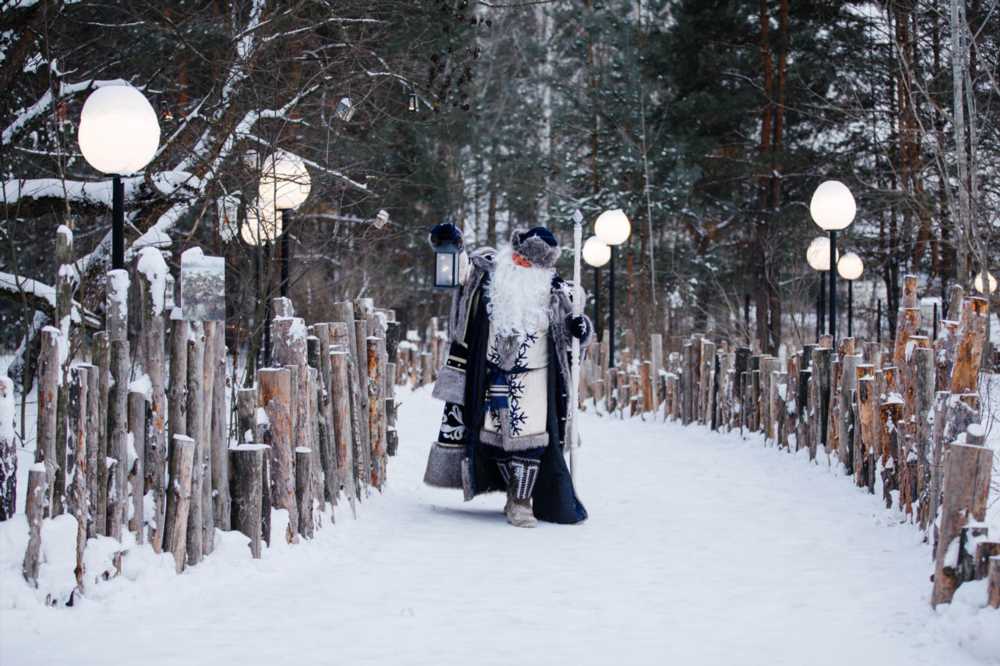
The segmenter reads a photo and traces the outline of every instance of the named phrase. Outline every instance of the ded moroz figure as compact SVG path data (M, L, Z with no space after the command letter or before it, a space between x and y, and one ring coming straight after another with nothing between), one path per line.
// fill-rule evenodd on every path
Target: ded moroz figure
M593 326L586 316L573 316L573 286L559 277L554 268L562 250L552 232L543 227L514 230L510 244L498 250L486 246L470 253L451 309L449 354L435 384L432 395L446 402L438 439L431 447L424 480L430 486L463 488L466 500L487 492L507 491L506 515L508 523L520 527L535 527L536 519L563 524L580 523L588 514L577 497L563 455L567 420L572 338L580 339L582 350L591 341ZM432 246L463 243L460 231L452 224L438 224L429 235Z

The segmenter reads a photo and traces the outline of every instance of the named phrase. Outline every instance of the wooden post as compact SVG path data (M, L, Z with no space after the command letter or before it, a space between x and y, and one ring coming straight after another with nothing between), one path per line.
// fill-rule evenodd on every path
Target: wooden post
M230 461L231 526L245 535L250 539L249 547L253 558L258 560L261 556L263 488L262 484L264 456L268 446L261 444L240 444L228 450Z
M699 404L700 408L699 420L703 425L710 426L712 412L714 408L712 388L714 383L716 348L715 343L703 338L701 342L699 380L700 378Z
M60 331L59 375L60 379L57 395L56 467L54 479L49 479L53 503L50 507L51 515L59 515L65 511L71 489L68 485L70 472L67 445L72 444L72 435L67 429L68 408L70 385L70 376L72 321L73 296L79 281L79 275L74 264L73 232L65 225L60 225L57 231L55 257L58 268L55 283L55 301L54 324Z
M815 424L814 438L815 442L814 448L823 444L827 453L831 451L827 437L829 424L830 410L832 350L829 346L813 350L813 368L812 381L816 390L815 396L816 400L814 411L817 417Z
M163 550L171 553L175 561L175 568L178 574L185 568L187 557L187 544L188 522L191 510L192 484L195 450L195 443L193 439L184 435L173 435L169 463L169 479L164 531Z
M291 389L291 419L293 448L311 448L312 442L311 422L309 411L309 384L307 339L308 332L303 319L296 317L275 317L272 326L272 337L274 365L296 368L291 378L293 382Z
M108 503L108 534L121 542L128 497L128 473L127 402L131 368L128 335L128 295L130 280L127 270L119 269L107 272L107 329L109 333L111 384L108 403L109 432L109 458L113 459L113 472L110 476Z
M812 451L813 410L810 400L813 392L810 385L812 380L812 371L804 356L803 363L799 370L799 375L797 383L797 405L796 409L798 426L796 440L796 451L803 448L808 448Z
M189 321L190 333L187 343L187 378L188 382L187 399L187 431L194 441L194 455L189 504L190 508L187 523L187 543L188 564L194 565L200 562L204 553L204 522L202 485L205 481L207 442L204 441L204 415L206 411L204 401L204 346L205 340L201 322Z
M32 587L37 588L40 563L42 528L42 522L49 497L48 486L48 471L46 465L42 463L36 463L29 469L26 499L26 514L29 532L29 539L22 567L22 573L25 579Z
M42 330L37 372L37 425L36 462L43 462L47 473L45 491L48 495L43 505L46 514L50 511L54 501L52 496L55 486L56 473L59 466L57 451L57 411L60 369L59 350L61 335L57 327L46 326Z
M70 491L69 506L77 522L76 561L75 573L78 591L84 591L85 574L84 551L85 551L90 513L89 492L87 485L89 457L89 445L94 443L88 443L89 377L95 366L87 365L79 365L71 368L71 377L68 406L68 423L67 430L71 441L67 442L75 460Z
M295 491L294 453L291 428L291 372L286 368L269 368L258 371L258 404L263 406L268 422L265 443L270 446L270 461L271 501L274 506L288 511L288 530L286 537L289 543L297 542L299 519Z
M86 426L87 432L87 459L85 465L85 478L84 483L88 493L87 506L87 537L92 538L98 534L97 525L98 520L103 513L99 508L98 499L99 495L98 480L98 452L100 444L100 396L100 375L101 369L95 365L90 365L87 373L88 391Z
M236 432L238 444L245 444L254 443L256 439L256 432L257 388L250 387L237 389L236 394L237 421Z
M660 385L660 379L663 369L663 339L662 334L655 333L650 336L650 350L651 348L650 361L651 365L650 372L652 378L653 402L653 411L655 412L664 400Z
M227 351L225 343L225 331L224 322L218 322L219 331L215 339L215 350L213 356L214 368L213 381L214 385L211 409L211 479L212 501L214 511L213 524L223 530L231 530L231 499L230 495L228 442L229 424L229 410L226 396L227 376L226 369Z
M322 467L321 450L321 440L325 435L325 428L320 426L320 398L318 390L318 370L314 367L307 367L308 388L307 392L309 425L308 430L311 434L310 454L312 459L310 466L311 482L310 496L317 510L313 518L316 530L322 526L322 513L325 509L324 497L325 493L325 482Z
M141 311L141 334L138 351L142 358L143 368L150 381L150 407L146 429L146 451L144 465L144 490L153 493L153 513L148 537L154 552L161 553L162 547L165 513L168 446L167 425L167 403L165 377L165 327L164 310L166 303L166 286L167 268L158 249L150 247L141 249L137 269L141 278L136 281L140 289Z
M295 451L295 491L298 508L298 531L304 537L310 539L314 536L314 525L311 464L312 460L312 451L307 447L297 447Z
M1000 556L994 556L989 559L988 574L987 606L996 609L1000 609Z
M874 481L874 470L876 454L880 451L879 440L879 417L878 400L875 384L875 376L866 373L857 380L861 442L861 451L856 451L855 468L855 481L858 486L871 488ZM872 366L864 364L857 367L859 374L867 370L872 370Z
M951 374L950 390L954 394L976 392L978 385L978 374L981 366L988 322L989 307L987 299L974 297L964 300L958 344L955 353L955 359Z
M321 424L324 432L320 441L321 447L320 456L325 483L324 498L334 504L338 502L340 483L337 467L337 453L335 447L332 381L332 369L329 352L331 342L330 331L330 324L322 323L312 326L316 339L316 349L309 348L310 364L319 369Z
M922 528L926 529L928 505L926 495L930 483L931 467L929 448L932 432L930 421L933 407L935 391L935 373L934 350L930 348L920 348L914 350L912 358L913 366L911 377L912 394L911 423L911 432L913 447L916 459L912 468L913 472L908 488L914 499L919 501L917 518ZM908 514L912 511L912 507L906 506Z
M369 399L368 423L371 442L371 484L381 490L385 481L386 465L384 402L384 338L374 337L367 338L367 380Z
M144 470L146 441L147 407L146 396L144 391L130 390L127 397L128 429L131 436L136 458L130 478L132 506L132 519L128 522L129 530L135 534L136 543L141 546L144 542L144 490L145 474Z
M355 499L358 495L358 489L354 472L352 411L351 400L349 360L349 353L337 346L329 352L333 409L334 418L333 427L333 437L339 487L343 486L353 513L356 517Z
M839 420L839 458L848 474L853 470L854 443L853 430L854 423L853 419L852 398L857 387L857 369L862 361L862 355L854 353L843 355L841 362L841 381L838 387L839 393L838 405L839 411L836 416Z
M395 395L395 386L391 379L395 374L395 363L388 363L386 371L386 380L385 387L386 391L385 406L386 442L386 452L387 456L395 456L398 450L399 439L396 427L397 419L397 413Z
M959 583L956 573L958 564L958 549L953 547L953 543L969 520L981 521L985 519L989 489L993 452L986 447L956 442L950 445L945 465L942 510L939 539L937 544L932 606L950 602ZM982 426L976 424L968 428L966 441L981 441L984 434Z
M686 426L692 421L693 407L693 396L694 358L693 353L694 343L689 341L684 343L683 348L683 364L681 377L682 405L681 409L682 413L682 424ZM611 379L612 384L615 380Z
M8 520L16 513L17 503L17 458L16 435L14 428L13 417L15 409L13 380L6 376L0 376L0 414L10 415L10 421L0 423L0 522Z

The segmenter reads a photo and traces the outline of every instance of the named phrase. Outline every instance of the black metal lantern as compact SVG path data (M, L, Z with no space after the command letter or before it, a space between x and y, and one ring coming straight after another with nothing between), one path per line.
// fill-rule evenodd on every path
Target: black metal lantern
M435 246L435 262L434 285L436 289L452 289L459 287L459 260L461 249L457 244L445 242Z
M435 226L431 231L429 241L435 253L434 286L437 289L453 289L460 286L459 278L461 255L463 247L463 240L461 231L454 225L450 223L443 223Z

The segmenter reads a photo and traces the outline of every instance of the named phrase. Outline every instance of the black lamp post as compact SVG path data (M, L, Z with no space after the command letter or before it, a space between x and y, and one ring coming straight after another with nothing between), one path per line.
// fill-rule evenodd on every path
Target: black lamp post
M599 269L611 260L613 253L612 249L594 235L583 244L582 257L589 266L593 267L594 275L594 324L597 329L598 338L600 341L601 330L599 300L600 274Z
M627 241L631 231L631 225L625 213L620 209L613 209L601 213L595 222L595 236L610 248L609 265L609 366L615 366L615 303L616 299L615 274L615 247Z
M834 349L836 348L837 339L836 324L837 326L836 271L831 269L837 265L836 232L847 228L853 221L856 214L856 205L850 190L840 181L831 180L821 183L814 193L810 203L810 213L815 223L823 230L829 233L829 301L829 321L828 325Z
M143 169L154 157L159 146L160 128L156 113L144 95L134 87L125 84L98 87L87 99L82 109L78 137L80 149L87 162L100 172L112 175L112 241L111 256L113 269L124 269L124 201L125 195L122 175L135 173Z

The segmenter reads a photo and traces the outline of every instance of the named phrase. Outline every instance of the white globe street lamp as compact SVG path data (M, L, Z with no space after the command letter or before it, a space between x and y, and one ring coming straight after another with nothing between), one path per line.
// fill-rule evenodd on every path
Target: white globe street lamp
M844 255L838 260L837 267L838 274L844 279L848 281L848 337L853 337L853 282L859 278L863 273L864 268L862 260L856 253L851 252Z
M609 362L612 367L615 363L615 256L614 247L625 243L631 234L631 223L622 209L613 209L601 213L595 222L595 237L609 247L609 328L610 332L609 341Z
M307 199L311 190L311 178L302 158L286 151L277 151L264 160L259 188L261 206L280 212L283 231L281 235L281 262L280 295L285 298L288 292L290 255L290 243L288 234L289 212L298 209Z
M601 213L595 222L595 236L607 245L614 246L622 244L627 240L630 235L631 229L630 221L621 209L614 209Z
M824 236L818 236L808 246L806 255L808 264L816 271L830 271L830 239Z
M857 212L855 200L849 189L840 181L830 180L819 184L810 201L810 213L813 220L820 228L829 233L830 242L829 251L829 267L836 264L836 232L845 229L852 223ZM829 269L829 330L835 347L836 345L836 272Z
M154 157L159 144L160 130L157 115L144 95L134 87L126 84L101 86L89 95L82 108L78 137L80 150L87 162L98 171L112 176L112 269L124 269L124 187L121 176L141 171Z
M246 218L240 232L241 237L248 245L257 246L273 243L282 233L281 219L277 216L275 211L257 207L249 207L246 211Z
M988 296L995 292L998 286L997 279L989 271L983 270L974 278L974 288L981 294Z
M591 236L584 244L582 252L583 257L587 264L595 268L599 268L605 265L611 259L611 248L595 236Z

